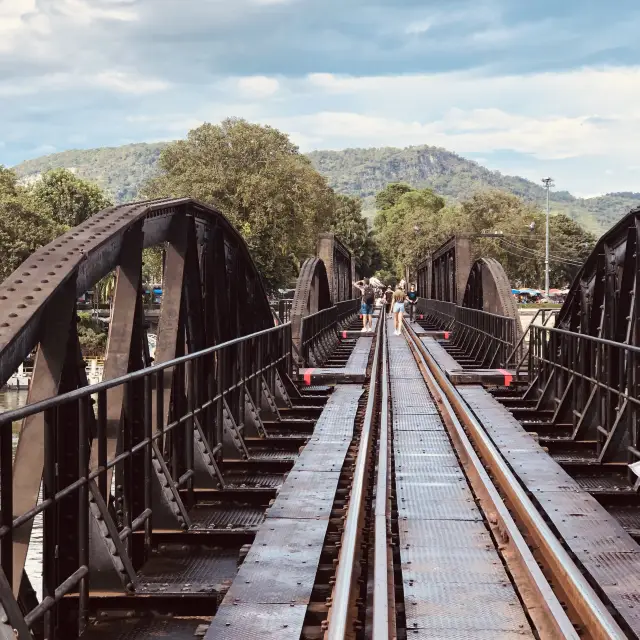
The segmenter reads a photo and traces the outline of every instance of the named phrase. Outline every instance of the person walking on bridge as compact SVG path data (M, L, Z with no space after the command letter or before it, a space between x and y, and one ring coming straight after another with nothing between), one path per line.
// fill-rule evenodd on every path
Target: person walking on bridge
M375 300L375 292L369 281L366 277L365 279L354 284L362 291L361 313L363 322L363 327L360 332L373 332L372 323L373 308Z
M398 287L393 294L392 302L393 306L394 326L395 329L394 334L398 336L401 335L404 306L406 295L403 289Z
M391 312L393 293L391 286L387 286L387 288L384 293L385 307L385 311L389 318L391 317Z
M415 309L418 299L418 295L416 291L416 285L412 284L409 291L407 295L407 299L409 306L409 318L410 322L414 322Z

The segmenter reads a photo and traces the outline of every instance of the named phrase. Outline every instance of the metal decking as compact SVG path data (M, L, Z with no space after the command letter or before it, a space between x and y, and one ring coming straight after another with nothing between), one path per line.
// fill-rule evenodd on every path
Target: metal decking
M483 520L440 417L404 337L388 335L393 423L393 444L401 567L407 632L411 638L533 638L529 623Z
M273 503L267 511L266 518L205 636L209 640L232 640L257 638L296 639L300 637L317 572L342 467L352 439L358 403L363 391L362 385L337 385L317 423L311 439L297 460Z
M640 547L613 516L554 460L515 419L512 414L481 386L459 386L459 391L516 475L560 535L567 547L604 592L634 634L640 635Z

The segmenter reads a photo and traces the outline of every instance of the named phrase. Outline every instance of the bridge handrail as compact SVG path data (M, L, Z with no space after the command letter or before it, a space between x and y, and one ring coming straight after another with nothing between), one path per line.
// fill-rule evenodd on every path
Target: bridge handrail
M530 380L542 384L549 378L544 369L545 365L595 386L599 390L614 394L621 400L630 402L640 407L640 399L637 394L639 385L635 371L640 362L640 347L563 329L536 325L531 328L530 357L529 361L530 373ZM580 350L581 343L588 345L588 353ZM640 452L631 447L630 451L640 459ZM628 359L625 367L625 358L620 356L620 351L627 353ZM617 367L612 366L614 352L618 361ZM618 385L610 382L618 374ZM601 375L592 375L595 370ZM554 353L560 357L552 357Z
M77 501L75 538L77 554L70 560L65 556L66 570L43 565L43 600L19 620L10 619L13 628L32 627L68 593L78 591L81 628L86 621L89 594L91 510L97 510L121 563L119 573L123 589L134 590L136 581L134 557L140 554L131 538L137 530L144 529L144 549L151 550L153 516L155 508L152 495L153 455L158 460L168 433L176 437L170 441L177 457L170 470L168 464L162 472L167 478L167 490L179 501L179 492L186 491L192 500L196 473L194 457L195 441L200 440L212 467L221 459L223 448L222 426L246 453L240 430L233 417L236 407L245 405L244 392L260 399L265 385L273 389L278 374L291 373L291 325L287 323L245 336L110 380L91 385L14 410L0 414L0 567L14 593L19 586L20 574L14 576L15 547L30 536L29 529L14 543L14 532L43 513L45 532L49 531L60 509L68 509L71 496ZM12 453L12 422L39 413L43 414L44 439L42 501L15 516ZM108 390L122 386L123 418L117 419L117 433L108 432L114 425L107 420ZM124 505L117 519L110 510L112 473L120 468L121 478L114 497ZM135 465L144 465L144 483L134 483L127 473ZM180 390L169 406L165 404L165 390L174 385ZM16 607L7 607L7 594L0 575L0 594L6 611L17 611ZM70 467L63 464L70 450L77 451L77 462ZM167 369L174 369L168 386L165 380ZM65 474L58 477L58 469L65 469ZM96 408L92 398L97 393Z
M228 341L203 350L175 358L169 361L152 365L148 367L126 374L122 376L84 387L47 399L18 408L0 413L0 430L7 422L13 422L68 402L118 386L124 383L142 379L153 374L217 352L221 350L268 334L290 329L290 323L285 323L280 325L273 327Z
M337 341L338 311L336 305L306 316L301 319L300 339L301 343L301 355L304 365L320 366L327 359L333 347Z

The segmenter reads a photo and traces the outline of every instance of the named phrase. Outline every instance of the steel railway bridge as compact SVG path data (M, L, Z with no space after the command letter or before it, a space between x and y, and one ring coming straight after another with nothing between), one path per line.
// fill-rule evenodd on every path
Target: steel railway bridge
M472 261L468 238L454 237L420 265L416 277L421 297L417 317L396 337L383 313L376 312L373 334L360 334L352 255L333 235L319 237L317 255L303 263L293 300L272 312L259 274L241 237L221 213L192 199L145 201L105 210L36 252L0 286L0 387L31 352L37 351L27 406L0 414L0 638L67 640L174 638L239 639L448 638L636 638L640 636L640 445L638 441L640 210L632 211L603 237L579 273L559 313L541 312L524 333L503 267L491 258ZM88 387L78 337L75 305L79 296L112 270L117 276L103 382ZM141 292L142 249L164 246L164 287L154 360L150 359ZM39 545L41 562L26 564L28 551Z

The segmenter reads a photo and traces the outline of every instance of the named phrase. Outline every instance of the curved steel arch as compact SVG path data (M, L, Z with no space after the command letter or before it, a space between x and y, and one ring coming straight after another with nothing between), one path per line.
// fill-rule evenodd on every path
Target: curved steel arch
M500 262L492 258L482 258L475 261L471 268L465 287L464 296L462 302L463 307L478 309L491 313L512 318L519 320L518 308L511 292L511 285L504 269Z
M356 267L352 252L332 233L321 233L318 238L317 247L317 255L324 263L326 269L332 300L335 304L352 298L352 285L355 280Z
M298 353L301 353L301 330L302 318L332 306L332 300L329 281L325 264L320 258L313 257L307 259L303 264L297 282L291 310L292 336L293 344Z
M0 387L42 338L43 331L83 293L116 267L133 274L141 249L167 242L168 252L175 251L179 262L190 263L188 273L174 274L174 281L165 283L165 295L181 274L187 293L187 307L198 306L198 300L203 301L198 314L205 320L199 348L274 325L264 286L243 239L220 212L193 199L171 199L142 202L113 207L100 212L37 251L0 285ZM225 277L223 282L215 279L215 275ZM193 260L186 259L191 251Z
M28 398L29 404L87 385L76 325L76 298L117 267L117 271L103 379L108 381L151 364L142 301L142 248L164 244L164 278L155 359L158 364L274 325L263 283L242 237L219 211L191 199L164 199L107 208L35 252L0 287L0 385L4 383L34 347L38 347ZM166 451L175 470L193 457L197 482L216 483L212 462L222 446L231 446L239 438L237 429L224 427L231 437L223 434L223 420L193 421L197 456L188 436L163 437L154 453L154 503L159 525L186 527L185 512L165 476L170 472L162 459ZM44 414L38 413L23 419L13 466L14 513L26 513L36 505L44 464ZM144 391L139 384L111 388L101 421L106 439L106 455L113 457L126 445L123 424L127 423L126 438L140 438L140 408L144 403ZM183 369L169 368L164 372L152 406L152 425L167 424L204 390L195 386L195 376ZM60 469L62 486L71 469L77 468L78 415L68 411L62 417L66 428L58 430L56 446L64 453ZM31 533L31 520L14 531L14 590L19 589ZM236 379L241 358L232 356L208 363L207 380L215 389L216 379ZM240 414L247 401L238 390L225 400L225 420ZM113 568L113 558L98 544L94 561L106 577ZM98 466L100 453L91 446L91 467ZM96 434L95 416L89 412L90 434ZM110 487L113 470L108 472L105 487ZM262 393L256 386L253 395L260 398Z
M635 276L640 268L638 252L640 245L640 207L632 211L602 236L574 279L568 295L558 315L556 327L622 343L638 345L640 341L638 333L638 313L634 306L640 302L636 294L637 281Z

